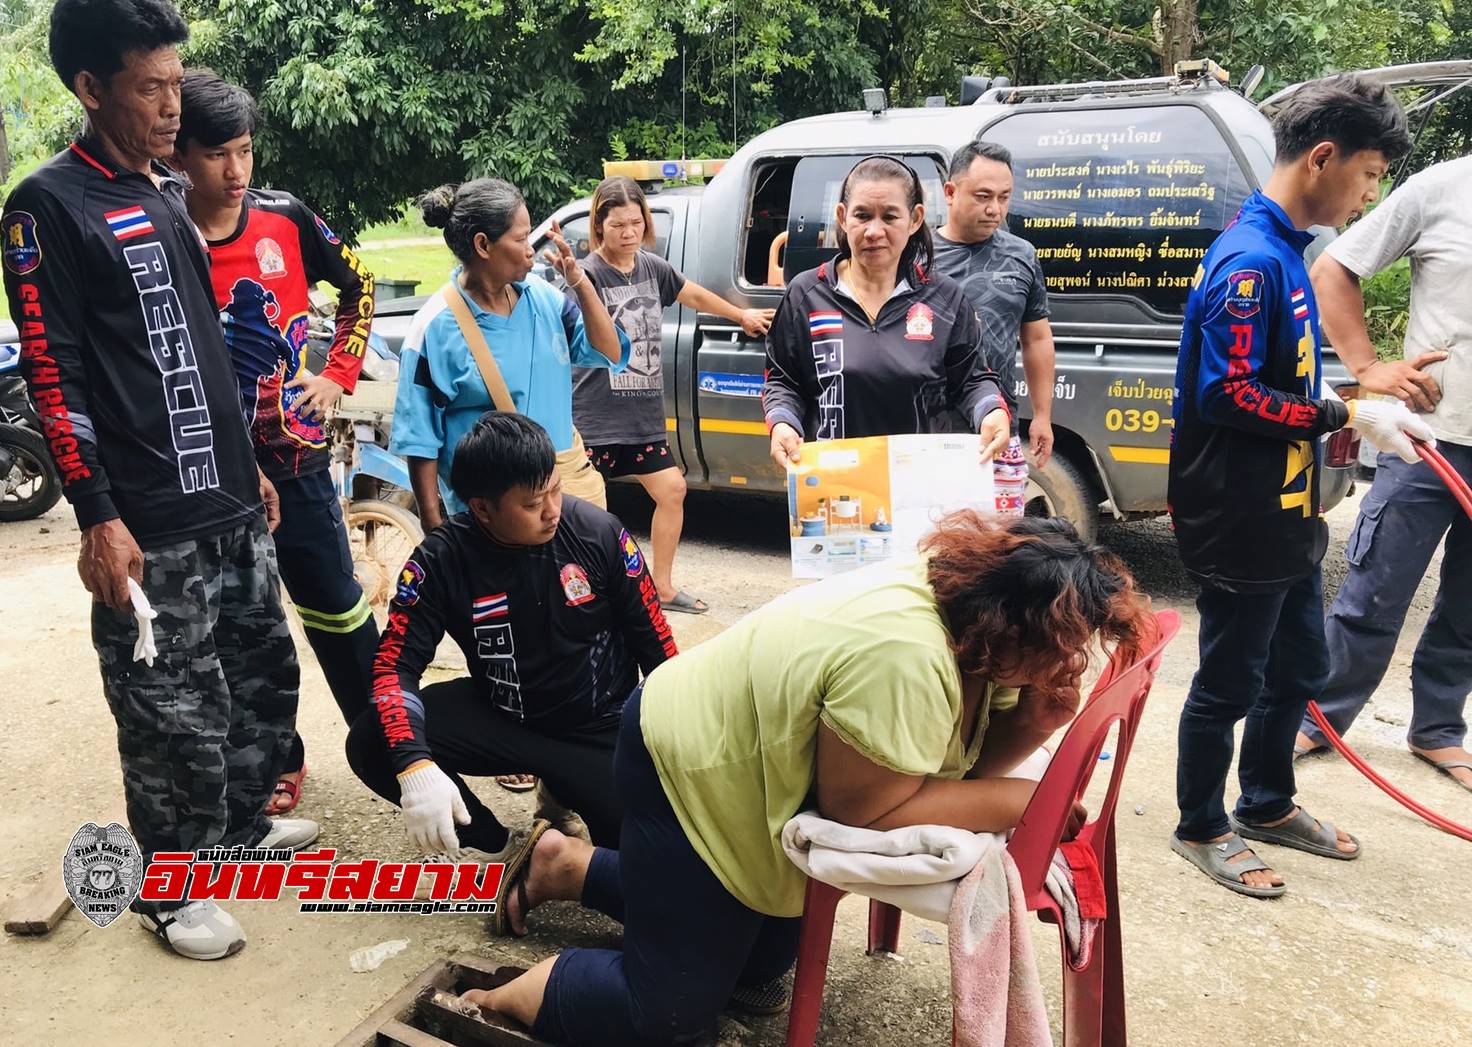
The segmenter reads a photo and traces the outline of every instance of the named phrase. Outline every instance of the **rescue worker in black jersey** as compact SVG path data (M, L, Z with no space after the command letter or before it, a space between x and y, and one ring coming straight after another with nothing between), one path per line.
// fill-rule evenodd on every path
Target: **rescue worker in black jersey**
M275 551L269 531L280 517L276 491L257 470L211 288L208 257L186 210L183 183L160 163L175 150L183 69L176 48L189 37L186 22L168 0L58 0L51 12L49 43L53 69L86 110L86 128L74 142L18 183L0 214L0 255L11 312L20 326L21 366L82 534L78 570L91 598L92 637L117 735L129 826L144 855L222 847L300 848L317 838L318 825L307 819L269 820L263 811L290 744L297 709L299 670L282 603ZM203 960L221 959L242 949L247 941L237 921L210 898L183 902L135 901L141 923L177 955Z
M922 183L912 169L891 156L871 156L857 163L842 184L835 219L839 249L837 257L795 278L787 288L767 335L766 374L762 400L772 459L781 467L800 461L804 441L947 431L953 410L981 437L981 461L989 462L1008 445L1012 420L997 376L982 359L982 330L961 285L931 268L935 248L925 217Z
M543 427L521 414L488 411L458 443L451 468L451 487L469 507L429 534L403 567L374 664L373 706L354 722L346 749L353 771L378 794L402 806L409 838L418 848L484 862L515 861L509 832L460 778L526 770L544 780L554 796L581 815L594 844L617 847L622 811L611 764L623 705L641 677L678 652L641 549L614 516L562 491L554 445ZM421 677L446 631L464 652L471 675L421 688ZM520 849L528 851L546 822L540 820Z

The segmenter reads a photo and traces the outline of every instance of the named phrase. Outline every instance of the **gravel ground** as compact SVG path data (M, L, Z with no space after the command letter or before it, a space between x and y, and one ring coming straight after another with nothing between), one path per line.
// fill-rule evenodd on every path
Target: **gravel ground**
M1152 696L1121 795L1119 839L1130 1030L1135 1044L1250 1045L1302 1043L1465 1044L1472 1033L1472 916L1462 880L1469 845L1432 830L1379 793L1336 758L1312 759L1299 776L1304 805L1356 833L1366 845L1363 860L1342 864L1266 847L1290 881L1290 895L1270 904L1240 898L1210 883L1165 847L1173 820L1174 726L1196 660L1194 594L1163 521L1106 526L1102 539L1128 561L1158 606L1179 607L1185 621ZM100 931L73 913L45 940L4 939L0 952L0 1041L17 1044L107 1042L112 1047L149 1044L244 1043L330 1044L422 968L447 952L472 951L505 963L528 964L566 944L616 944L618 927L564 902L537 911L529 938L514 942L487 940L478 917L302 914L289 902L234 904L251 944L241 955L219 964L188 963L167 954L126 918ZM55 865L77 824L106 816L120 790L112 723L100 694L86 627L87 598L75 576L76 531L64 506L39 521L0 526L0 665L11 726L0 766L0 793L15 800L1 818L0 897ZM944 929L907 918L899 961L863 956L865 904L850 897L839 909L820 1043L877 1045L948 1042L950 1021ZM781 503L694 494L676 578L714 607L704 618L672 616L682 647L702 641L789 587ZM397 815L352 778L340 753L344 730L306 645L299 643L304 668L301 715L310 768L300 814L322 820L324 840L344 857L409 857ZM1424 583L1396 661L1352 740L1372 763L1424 802L1464 822L1472 821L1472 799L1411 760L1403 746L1410 655L1434 590ZM1060 1018L1056 931L1039 923L1034 940L1055 1026ZM359 947L402 936L410 947L371 974L351 974L347 955ZM785 1018L726 1023L724 1043L782 1044ZM1341 578L1343 545L1356 508L1353 500L1330 514L1334 539L1325 565L1330 589ZM531 801L478 781L483 796L512 822L527 820ZM613 505L637 532L647 527L648 509L638 491L618 490Z

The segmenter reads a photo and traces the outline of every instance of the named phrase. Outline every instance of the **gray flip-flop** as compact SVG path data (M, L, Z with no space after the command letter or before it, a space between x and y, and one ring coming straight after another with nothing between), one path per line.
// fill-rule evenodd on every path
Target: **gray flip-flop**
M1439 772L1449 778L1464 789L1472 792L1472 787L1450 774L1451 769L1467 769L1472 770L1472 761L1456 760L1437 761L1415 750L1410 750L1413 756L1432 767Z
M1351 834L1350 839L1357 849L1346 854L1337 848L1337 833L1332 823L1315 819L1300 806L1292 818L1283 824L1269 827L1242 823L1229 813L1228 818L1232 829L1243 837L1299 850L1322 857L1348 861L1359 858L1363 849Z
M1286 885L1257 887L1246 884L1240 878L1244 873L1271 869L1255 855L1239 862L1230 862L1231 858L1251 850L1241 838L1235 836L1227 840L1214 843L1196 843L1184 841L1173 833L1170 841L1171 849L1190 862L1207 876L1232 891L1254 898L1274 898L1282 896L1286 891Z
M661 602L662 609L695 615L707 613L710 606L699 606L704 602L690 596L683 591L679 591L671 600Z

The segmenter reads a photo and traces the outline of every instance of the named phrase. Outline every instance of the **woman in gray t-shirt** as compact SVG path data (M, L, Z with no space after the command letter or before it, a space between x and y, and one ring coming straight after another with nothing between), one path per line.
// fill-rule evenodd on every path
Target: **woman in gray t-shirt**
M606 178L594 191L590 219L590 241L594 251L579 262L618 326L628 335L632 347L627 369L615 376L602 369L574 368L574 421L586 444L591 462L607 478L634 476L656 502L651 527L651 570L664 610L704 614L708 605L679 590L672 581L672 566L682 527L686 484L666 442L664 382L661 361L663 310L676 302L700 312L717 315L739 324L751 338L766 334L773 310L744 309L687 279L659 255L647 249L655 244L651 215L641 187L629 177Z

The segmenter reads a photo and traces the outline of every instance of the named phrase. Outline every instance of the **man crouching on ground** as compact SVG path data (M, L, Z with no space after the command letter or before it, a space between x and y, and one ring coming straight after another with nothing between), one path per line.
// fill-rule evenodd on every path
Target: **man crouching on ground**
M593 843L616 847L623 813L611 766L622 706L640 677L678 652L641 550L615 517L587 502L562 494L552 441L538 424L519 414L487 412L456 446L450 485L469 508L430 533L404 566L374 664L374 706L354 722L348 741L348 762L369 788L402 807L414 846L479 861L516 863L512 852L529 852L543 821L521 847L513 847L509 832L459 778L527 771L542 778L557 798L582 815ZM471 675L421 688L421 677L446 631L464 652Z

